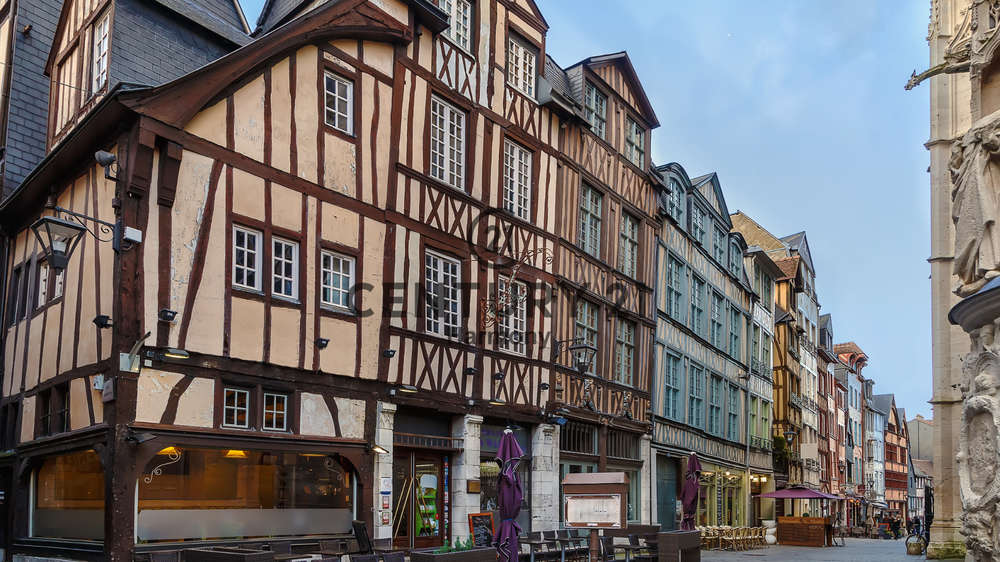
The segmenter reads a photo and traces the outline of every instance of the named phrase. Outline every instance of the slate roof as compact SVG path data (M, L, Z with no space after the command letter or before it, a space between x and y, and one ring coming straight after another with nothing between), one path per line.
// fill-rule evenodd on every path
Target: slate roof
M553 89L569 100L575 100L566 72L546 53L545 68L545 78L551 84Z
M889 416L893 404L894 398L894 394L884 394L880 395L874 395L873 397L876 409Z
M820 330L826 329L829 325L831 320L831 314L828 313L820 316L819 326Z
M808 242L806 236L806 232L803 231L798 233L781 238L779 240L791 248L792 247L796 247L799 254L805 261L805 263L809 270L815 273L815 268L812 260Z
M279 25L282 20L300 5L304 3L304 0L267 0L260 14L256 23L257 28L253 31L254 35L265 34ZM342 0L329 0L335 3Z
M241 47L252 41L248 35L249 31L244 26L241 12L235 0L154 0L159 4L192 21Z
M860 355L865 355L865 354L858 345L853 342L846 342L848 343L835 344L834 349L835 353L840 354L845 354L856 353Z
M925 476L929 478L933 478L933 461L929 460L916 459L911 459L915 469L921 471Z

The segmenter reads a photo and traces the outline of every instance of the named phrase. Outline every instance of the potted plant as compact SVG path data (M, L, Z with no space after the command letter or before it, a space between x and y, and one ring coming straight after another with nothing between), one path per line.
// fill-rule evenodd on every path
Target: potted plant
M465 541L458 539L450 546L447 542L443 547L412 550L410 554L410 562L496 562L496 550L491 546L475 547L471 536Z

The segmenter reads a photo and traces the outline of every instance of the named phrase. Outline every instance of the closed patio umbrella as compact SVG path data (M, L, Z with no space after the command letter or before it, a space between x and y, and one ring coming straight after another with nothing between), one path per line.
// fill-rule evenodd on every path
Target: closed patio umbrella
M504 432L495 458L501 466L498 478L498 494L499 512L501 520L497 529L493 544L498 554L498 562L511 562L512 558L518 555L518 535L522 531L516 520L520 512L523 498L523 492L522 483L518 475L517 468L523 453L513 434L512 430L508 428Z
M681 497L683 509L682 530L695 530L695 520L700 484L700 473L702 469L701 465L696 453L692 452L689 456L686 479L682 489Z

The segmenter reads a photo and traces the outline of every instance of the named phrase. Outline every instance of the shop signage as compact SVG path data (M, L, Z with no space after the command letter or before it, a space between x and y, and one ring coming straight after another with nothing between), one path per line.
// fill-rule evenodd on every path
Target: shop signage
M653 441L678 448L682 450L690 451L724 460L737 465L745 465L746 453L744 448L736 447L723 443L721 439L711 439L676 426L660 422L654 422L653 435Z
M566 494L564 498L565 527L614 528L622 528L622 499L620 494L588 494L572 495Z

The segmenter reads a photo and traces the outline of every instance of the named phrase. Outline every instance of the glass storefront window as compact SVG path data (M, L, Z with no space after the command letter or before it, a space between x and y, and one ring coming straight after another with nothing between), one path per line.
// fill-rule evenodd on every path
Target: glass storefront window
M560 527L563 526L565 514L564 511L564 493L562 483L567 474L586 473L592 473L597 472L597 463L584 461L564 461L560 463L560 476L559 480L560 484L559 503L558 507L559 511L559 517Z
M635 522L639 521L640 511L640 506L639 502L640 494L640 477L638 471L631 468L616 467L608 466L608 472L624 472L629 480L629 489L626 502L627 516L628 521Z
M351 529L350 521L355 518L355 475L336 455L230 450L194 449L169 447L162 450L145 467L138 481L138 513L136 531L140 541L196 540L345 533Z
M104 471L95 451L84 451L63 456L46 459L35 475L34 495L31 536L36 537L96 540L104 540L104 494L105 486Z
M494 512L495 523L499 523L498 483L499 465L496 461L495 457L505 426L493 424L482 424L481 429L481 460L480 469L481 491L480 496L481 510ZM521 447L525 455L518 466L518 473L524 492L521 511L516 521L526 533L530 531L531 517L530 505L531 493L531 482L530 429L514 431L515 439Z

